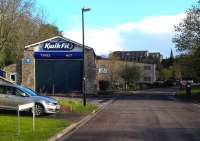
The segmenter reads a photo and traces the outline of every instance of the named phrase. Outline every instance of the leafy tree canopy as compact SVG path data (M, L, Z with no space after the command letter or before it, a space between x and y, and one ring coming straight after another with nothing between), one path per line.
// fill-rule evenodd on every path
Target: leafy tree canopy
M140 72L140 68L139 67L135 65L130 65L132 66L127 65L126 67L121 70L120 75L127 83L128 84L134 83L140 79L140 74L141 76Z
M200 34L200 0L199 0L196 5L195 5L187 11L186 16L186 17L182 22L175 26L175 31L176 33L174 38L173 39L174 44L175 42L176 48L176 49L184 55L180 56L177 63L181 68L181 72L182 78L191 78L195 80L200 80Z
M62 34L57 27L51 24L49 24L45 23L43 17L39 14L37 14L37 10L34 5L35 1L36 0L0 0L0 54L0 68L6 65L8 65L16 62L16 61L21 59L23 55L24 46L28 45L35 42L40 41L47 38Z
M200 48L200 1L198 1L197 5L194 6L190 9L187 12L186 18L180 23L176 26L175 25L175 30L176 34L174 38L173 37L173 41L176 45L177 50L181 52L183 52L187 54L192 54L195 50Z

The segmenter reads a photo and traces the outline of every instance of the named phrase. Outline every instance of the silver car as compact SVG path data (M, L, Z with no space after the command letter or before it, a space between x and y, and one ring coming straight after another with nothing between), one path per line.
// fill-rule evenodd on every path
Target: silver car
M60 105L59 105L57 100L54 99L49 97L41 96L37 95L37 93L30 89L26 87L19 85L1 84L0 85L0 109L13 110L17 110L18 106L19 105L26 104L32 102L36 103L35 104L35 113L37 116L45 114L45 113L50 114L55 113L60 109Z

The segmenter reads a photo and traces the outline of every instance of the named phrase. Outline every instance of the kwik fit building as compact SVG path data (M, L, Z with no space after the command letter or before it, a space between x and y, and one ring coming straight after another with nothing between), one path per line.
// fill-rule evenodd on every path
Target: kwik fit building
M83 50L82 45L76 42L63 37L58 36L53 38L52 38L33 44L29 45L25 47L24 56L22 60L21 69L21 83L26 86L41 93L54 94L63 94L71 92L81 92L82 88L83 61ZM85 78L86 82L85 83L86 93L96 93L96 71L95 58L95 54L93 49L85 45Z

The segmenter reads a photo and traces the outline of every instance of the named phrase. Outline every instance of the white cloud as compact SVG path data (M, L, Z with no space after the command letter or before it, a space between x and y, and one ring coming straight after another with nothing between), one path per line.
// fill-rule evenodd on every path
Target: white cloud
M178 24L185 16L185 14L177 14L179 15L171 16L164 16L150 17L146 17L142 20L138 22L130 22L123 24L119 25L118 27L108 28L89 28L85 30L85 41L86 45L93 47L97 55L106 55L112 51L119 50L129 49L130 50L134 50L134 41L128 41L134 38L128 37L126 36L137 36L137 33L143 34L144 36L139 36L142 38L137 38L137 49L140 41L142 45L143 44L143 48L140 49L143 50L150 50L151 48L155 48L159 51L162 51L161 47L161 43L160 45L156 47L154 42L154 47L150 47L152 46L147 41L146 46L146 48L144 48L144 44L143 42L145 37L145 35L150 35L152 39L157 38L159 34L160 36L167 37L166 34L172 36L173 31L174 29L174 25ZM65 32L64 31L64 36L71 39L79 42L82 43L82 36L81 29L79 28L74 27L69 30ZM169 37L166 40L166 42L170 42ZM127 44L127 42L129 42L132 44ZM163 45L165 40L163 39ZM168 48L172 48L174 47L170 47Z
M178 24L180 21L184 19L185 15L186 14L179 14L175 16L165 16L151 17L147 17L142 20L141 21L136 23L132 22L126 23L119 26L119 30L122 31L126 32L130 32L135 30L140 31L146 33L165 33L169 33L173 32L174 28L174 25Z
M96 54L101 55L106 55L115 50L121 50L123 49L121 45L123 41L123 40L118 31L114 29L108 28L102 28L96 29L98 28L94 28L90 29L87 29L85 33L85 44L91 47L93 47L96 53ZM82 43L82 34L80 30L70 30L66 32L65 31L64 36L65 36L71 39L79 42Z

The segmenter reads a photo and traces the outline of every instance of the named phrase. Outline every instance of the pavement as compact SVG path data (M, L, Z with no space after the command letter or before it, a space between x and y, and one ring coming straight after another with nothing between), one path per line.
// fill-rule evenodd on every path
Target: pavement
M128 93L122 92L118 95L116 100L105 108L89 121L79 128L74 131L70 136L67 135L60 138L60 141L200 141L200 106L195 104L181 101L176 99L174 96L176 89L153 89L151 90L142 91L136 92L130 92Z

